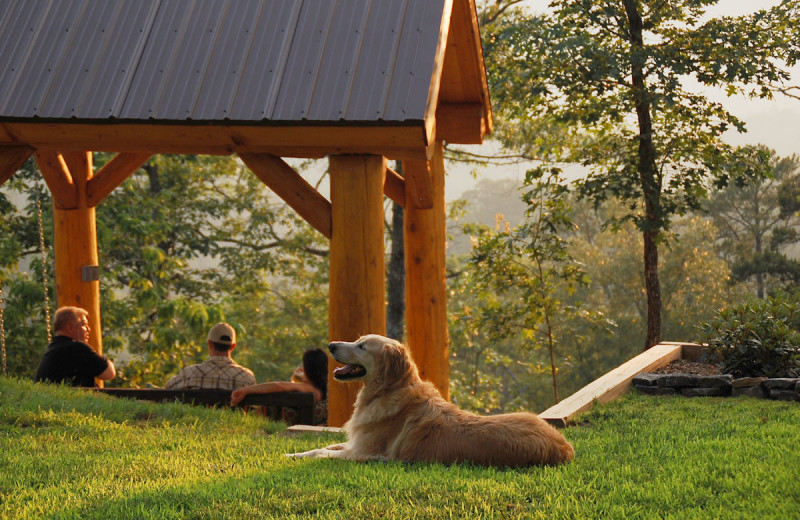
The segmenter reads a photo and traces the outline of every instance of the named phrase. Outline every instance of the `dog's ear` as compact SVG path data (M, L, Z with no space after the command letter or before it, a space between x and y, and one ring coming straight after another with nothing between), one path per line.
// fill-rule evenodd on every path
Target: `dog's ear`
M384 384L391 385L405 377L412 370L412 364L405 347L399 344L385 343L382 350L383 363L384 367L383 380Z

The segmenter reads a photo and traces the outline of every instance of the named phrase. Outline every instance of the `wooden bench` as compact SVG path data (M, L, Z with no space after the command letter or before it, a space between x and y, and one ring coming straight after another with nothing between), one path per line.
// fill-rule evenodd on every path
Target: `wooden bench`
M223 390L202 389L180 390L153 388L140 389L122 388L96 388L94 391L112 396L158 402L175 402L212 407L230 408L231 391ZM273 419L280 419L280 408L287 407L297 410L297 424L314 425L314 394L305 392L278 392L266 394L248 394L236 408L248 406L263 406L268 412L268 416Z

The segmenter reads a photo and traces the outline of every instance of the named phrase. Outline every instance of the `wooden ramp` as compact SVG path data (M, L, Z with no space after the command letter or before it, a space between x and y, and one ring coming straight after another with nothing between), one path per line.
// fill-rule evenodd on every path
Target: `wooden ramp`
M631 384L632 379L639 373L651 371L667 365L674 360L685 359L696 360L704 349L701 345L689 343L665 342L656 345L602 376L569 397L561 401L538 415L554 426L561 427L568 425L575 414L590 409L596 402L603 403L611 401L627 391Z

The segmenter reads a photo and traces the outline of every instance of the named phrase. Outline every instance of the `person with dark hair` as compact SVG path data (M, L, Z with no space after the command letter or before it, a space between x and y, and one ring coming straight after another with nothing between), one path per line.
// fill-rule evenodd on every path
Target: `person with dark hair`
M35 381L40 382L65 383L72 386L85 387L96 387L95 379L110 380L116 376L115 366L109 359L96 353L87 343L91 331L88 320L88 311L79 307L65 306L56 310L53 320L53 327L55 336L42 357L35 376Z
M248 394L265 394L279 392L309 392L314 394L315 403L314 418L314 424L325 424L327 420L327 394L328 372L328 356L320 348L305 350L302 359L302 365L298 366L293 373L290 381L274 382L266 382L245 387L234 390L231 395L231 406L235 406L243 400ZM296 411L285 407L282 411L282 417L285 422L293 425L296 421Z
M232 352L236 346L236 333L232 326L223 322L215 325L210 329L207 338L210 359L203 363L186 367L178 374L169 379L165 388L170 389L209 389L232 390L254 384L256 380L253 372L249 369L236 363L232 358Z

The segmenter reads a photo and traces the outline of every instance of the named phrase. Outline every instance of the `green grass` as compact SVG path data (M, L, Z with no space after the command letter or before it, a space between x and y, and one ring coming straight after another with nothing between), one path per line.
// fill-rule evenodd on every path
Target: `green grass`
M725 518L788 519L800 517L800 404L739 398L732 399L647 397L632 393L612 404L599 406L582 418L581 425L563 431L576 448L576 460L565 466L508 470L422 464L382 463L363 464L333 460L289 460L283 453L305 450L342 439L337 435L289 437L281 434L283 426L240 413L179 405L159 405L92 395L84 391L0 378L0 518L148 519L257 518L551 518Z

